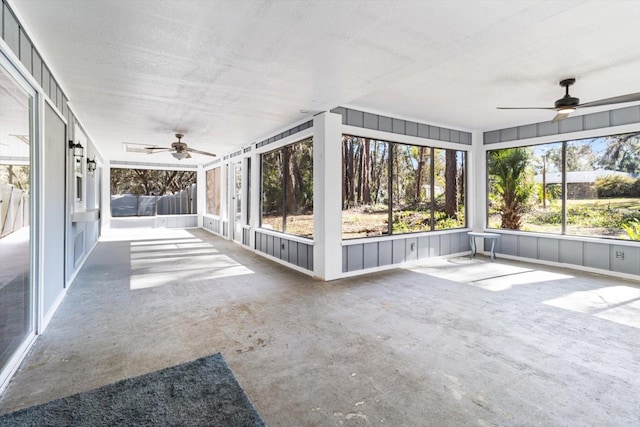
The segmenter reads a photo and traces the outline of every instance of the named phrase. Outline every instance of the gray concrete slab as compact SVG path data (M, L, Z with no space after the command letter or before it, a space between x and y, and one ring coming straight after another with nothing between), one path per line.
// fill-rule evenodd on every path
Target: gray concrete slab
M201 230L151 230L137 237L128 230L130 240L101 241L86 262L45 334L41 336L0 400L0 412L8 412L221 351L237 377L269 426L372 425L412 426L565 425L636 425L640 417L638 372L640 367L640 287L634 282L498 259L491 264L486 257L426 261L418 266L325 283L288 269Z

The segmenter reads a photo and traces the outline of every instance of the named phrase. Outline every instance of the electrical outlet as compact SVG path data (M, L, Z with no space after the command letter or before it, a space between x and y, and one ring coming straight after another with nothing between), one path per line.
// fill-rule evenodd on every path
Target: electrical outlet
M624 251L616 251L615 254L616 259L624 260Z
M285 244L283 243L281 243L281 249L284 250L285 248Z
M411 251L415 251L415 247L416 245L415 243L411 243L410 248Z

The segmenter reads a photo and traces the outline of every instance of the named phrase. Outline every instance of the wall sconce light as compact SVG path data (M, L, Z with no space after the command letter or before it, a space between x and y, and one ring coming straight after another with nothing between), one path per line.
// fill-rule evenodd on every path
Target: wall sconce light
M97 166L95 159L91 160L87 158L87 169L90 176L93 176Z
M80 143L74 143L71 139L69 142L69 148L73 150L73 156L79 158L83 157L84 155L84 149Z

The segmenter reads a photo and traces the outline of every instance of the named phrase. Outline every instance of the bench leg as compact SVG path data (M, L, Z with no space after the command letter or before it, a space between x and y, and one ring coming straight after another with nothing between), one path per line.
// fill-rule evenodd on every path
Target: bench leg
M495 259L495 244L497 239L493 238L492 237L491 252L491 261L493 262Z
M473 236L469 236L469 241L471 249L472 253L471 251L470 259L473 259L476 254L476 246L475 237Z

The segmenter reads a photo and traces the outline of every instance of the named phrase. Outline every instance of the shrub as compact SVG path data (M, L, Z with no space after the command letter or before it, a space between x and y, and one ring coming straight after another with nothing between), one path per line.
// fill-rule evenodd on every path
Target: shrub
M632 240L640 241L640 220L636 218L626 223L628 224L623 224L622 226L626 232L629 238Z
M638 190L640 178L638 180L628 176L610 175L596 179L596 186L598 198L612 198L631 197L635 197L639 195Z

